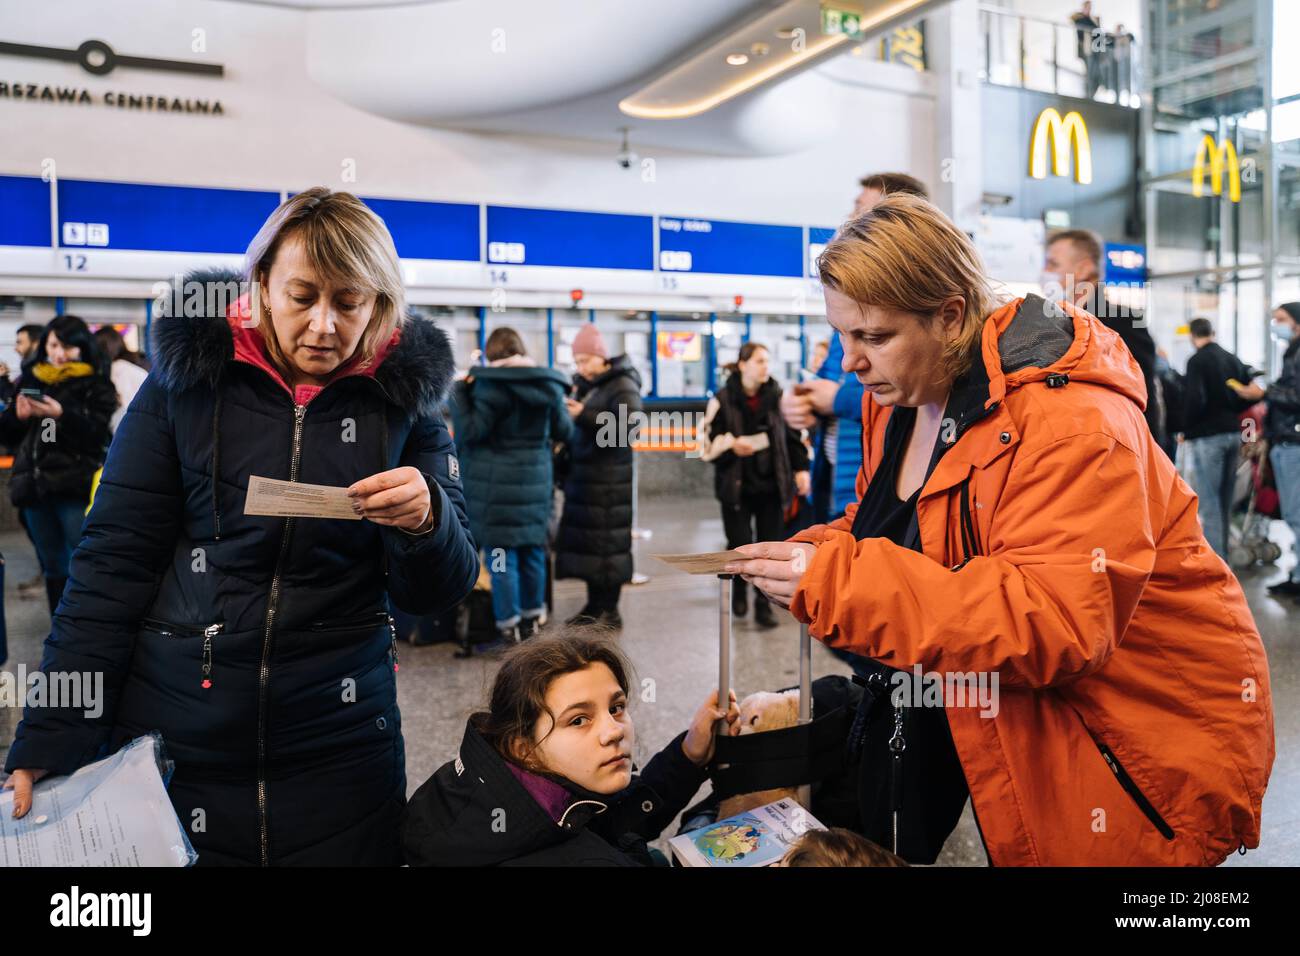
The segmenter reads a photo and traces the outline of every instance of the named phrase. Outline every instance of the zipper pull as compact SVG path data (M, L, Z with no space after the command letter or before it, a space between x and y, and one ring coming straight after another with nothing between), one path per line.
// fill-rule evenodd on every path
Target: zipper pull
M212 638L222 630L222 624L214 624L204 628L203 659L202 671L204 676L201 685L203 689L210 689L212 685L211 675L212 671Z
M397 643L397 638L394 619L391 615L388 615L388 621L390 632L390 647L391 659L394 673L397 673L400 669L396 643Z
M906 748L906 741L903 732L903 712L901 706L896 706L894 714L894 731L888 743L889 748L896 758L900 758L902 753Z
M296 424L301 424L305 416L306 406L295 404L294 412Z

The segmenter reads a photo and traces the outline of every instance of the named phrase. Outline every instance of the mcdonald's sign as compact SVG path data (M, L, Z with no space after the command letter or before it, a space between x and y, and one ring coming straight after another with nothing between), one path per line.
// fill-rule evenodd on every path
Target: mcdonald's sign
M1229 197L1232 202L1239 202L1241 194L1241 179L1239 162L1235 147L1231 141L1226 139L1216 144L1213 136L1206 133L1198 147L1192 173L1193 184L1192 188L1194 197L1202 197L1204 187L1204 168L1207 154L1210 162L1211 187L1214 195L1221 195L1224 169L1226 163L1229 180Z
M1050 146L1052 173L1058 176L1066 175L1069 145L1073 146L1075 182L1086 185L1092 181L1092 164L1090 140L1084 120L1077 111L1070 111L1063 118L1056 109L1049 107L1041 112L1034 123L1030 145L1030 176L1037 179L1045 179L1047 174L1047 159Z

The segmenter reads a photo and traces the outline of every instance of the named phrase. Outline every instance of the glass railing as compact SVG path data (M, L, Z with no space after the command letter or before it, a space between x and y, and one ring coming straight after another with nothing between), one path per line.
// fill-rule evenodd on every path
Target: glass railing
M1139 47L1131 34L1124 30L1082 29L1073 23L1056 21L990 6L980 6L983 59L981 79L989 83L1093 100L1137 108L1139 104Z

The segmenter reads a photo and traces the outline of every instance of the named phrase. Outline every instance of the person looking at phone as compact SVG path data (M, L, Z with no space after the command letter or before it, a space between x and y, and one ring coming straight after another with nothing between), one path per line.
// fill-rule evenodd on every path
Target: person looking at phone
M42 332L34 359L25 369L13 402L0 416L0 440L16 450L9 492L14 506L20 508L45 574L45 590L52 615L67 580L70 557L78 542L95 472L103 465L110 439L109 422L117 406L117 395L107 371L107 366L85 322L74 315L57 316Z

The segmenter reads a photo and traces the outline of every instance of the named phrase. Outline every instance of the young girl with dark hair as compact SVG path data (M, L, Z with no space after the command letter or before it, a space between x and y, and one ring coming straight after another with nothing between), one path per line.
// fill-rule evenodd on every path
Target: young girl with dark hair
M715 721L733 723L739 716L732 693L726 714L717 707L716 689L697 711L688 729L650 759L638 775L633 772L634 727L628 711L629 669L620 652L604 638L578 630L541 636L509 651L495 679L488 710L470 717L457 757L437 770L410 799L402 827L402 843L410 865L463 866L469 865L612 866L654 865L657 861L645 843L657 837L688 804L706 778L705 767L713 754Z

